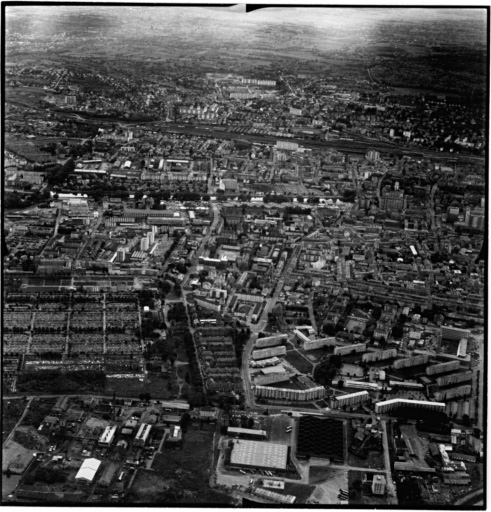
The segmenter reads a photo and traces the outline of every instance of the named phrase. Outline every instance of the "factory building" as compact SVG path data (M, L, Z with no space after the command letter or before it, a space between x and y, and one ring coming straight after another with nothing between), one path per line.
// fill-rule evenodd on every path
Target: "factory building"
M116 426L107 426L104 431L99 438L98 442L99 446L108 447L110 447L114 440L117 428Z
M149 437L152 426L148 424L143 423L140 427L135 438L134 443L135 446L141 447L145 446L146 443Z
M101 461L93 458L89 458L84 460L80 468L75 477L75 481L87 484L91 484L94 480L97 473L101 465Z

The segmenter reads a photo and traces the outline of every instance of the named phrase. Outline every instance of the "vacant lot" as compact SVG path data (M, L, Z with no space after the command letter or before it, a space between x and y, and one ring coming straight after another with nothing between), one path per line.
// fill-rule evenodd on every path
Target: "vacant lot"
M295 504L299 504L305 503L315 489L315 486L311 486L309 485L287 482L286 481L284 491L281 493L296 496Z
M3 444L18 421L22 415L26 406L27 402L17 399L12 400L2 400L2 444Z
M305 374L311 374L313 366L311 362L310 362L304 357L295 351L288 351L285 357L286 361L296 368L300 373Z
M231 498L210 488L209 483L210 476L213 438L213 429L200 430L191 426L184 436L182 450L165 449L162 453L157 454L152 465L152 472L159 481L157 488L153 492L149 480L145 478L140 488L140 479L136 480L131 489L131 493L136 501L141 503L158 501L178 503L213 504L232 504Z
M337 504L339 501L337 497L341 488L347 490L347 480L348 482L347 472L341 469L334 469L327 466L310 466L309 479L309 484L317 486L316 487L312 497L317 502L324 504Z
M56 404L57 398L37 398L39 399L32 400L26 413L20 425L27 426L31 425L37 429L46 416L50 414L52 407Z
M385 466L383 452L373 451L369 451L366 459L360 458L353 454L348 452L348 465L355 467L360 467L376 469L384 469Z
M32 456L33 451L26 448L20 444L10 439L3 447L2 452L2 473L8 469L13 473L19 474L23 473L27 466L32 461L33 455Z

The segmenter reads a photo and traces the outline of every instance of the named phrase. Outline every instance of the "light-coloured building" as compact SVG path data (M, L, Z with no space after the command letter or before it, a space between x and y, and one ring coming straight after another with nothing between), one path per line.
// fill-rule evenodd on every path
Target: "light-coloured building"
M441 402L435 402L415 400L397 398L378 402L375 405L375 413L380 414L385 413L403 406L434 410L445 412L446 404Z
M80 468L75 477L75 480L84 483L89 484L93 482L102 462L94 458L90 458L84 460Z
M372 493L376 495L384 495L386 490L386 477L383 475L376 475L373 477L372 486Z
M230 460L231 466L240 467L259 468L273 470L282 470L286 469L287 463L288 445L248 440L234 440Z

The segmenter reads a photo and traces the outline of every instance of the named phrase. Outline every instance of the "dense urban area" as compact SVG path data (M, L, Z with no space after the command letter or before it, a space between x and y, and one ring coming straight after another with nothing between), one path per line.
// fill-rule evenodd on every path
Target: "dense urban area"
M8 504L288 506L323 505L418 507L484 506L485 299L487 210L486 199L486 12L431 9L418 17L407 10L349 10L353 25L347 29L338 10L236 13L226 9L141 8L8 6L6 14L3 203L2 503ZM317 24L323 16L334 24L323 32Z

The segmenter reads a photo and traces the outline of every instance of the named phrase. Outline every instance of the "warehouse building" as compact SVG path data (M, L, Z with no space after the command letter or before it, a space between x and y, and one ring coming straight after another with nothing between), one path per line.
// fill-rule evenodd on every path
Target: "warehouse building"
M82 483L89 484L93 482L102 462L94 458L90 458L83 461L81 466L75 477L75 480Z
M273 470L286 470L288 455L288 445L249 440L235 440L233 444L230 461L231 466L235 468L241 468Z
M98 442L99 446L106 447L110 447L114 440L117 428L116 426L108 426L101 435Z
M134 443L135 446L143 447L146 443L149 437L152 426L149 424L142 423L142 424L139 429L135 438Z

